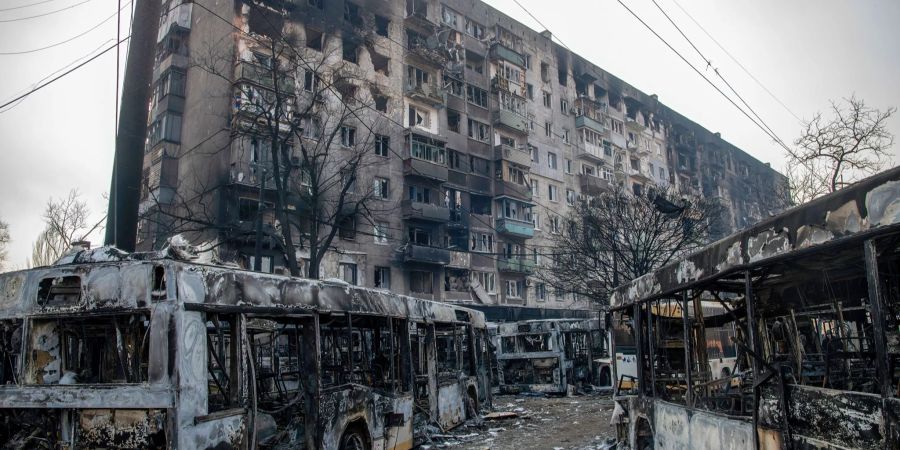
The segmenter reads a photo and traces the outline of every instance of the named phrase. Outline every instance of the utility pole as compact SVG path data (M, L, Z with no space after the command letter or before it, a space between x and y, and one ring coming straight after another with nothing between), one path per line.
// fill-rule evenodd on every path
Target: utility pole
M134 16L123 84L121 104L116 139L116 147L109 199L105 244L115 246L124 251L134 251L135 247L144 149L148 114L148 101L151 87L154 58L161 8L161 0L134 0Z

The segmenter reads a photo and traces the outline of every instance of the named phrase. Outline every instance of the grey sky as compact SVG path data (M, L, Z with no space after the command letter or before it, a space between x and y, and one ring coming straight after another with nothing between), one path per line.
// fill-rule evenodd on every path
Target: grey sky
M855 93L876 108L900 105L900 30L900 2L885 0L753 0L677 0L695 18L793 111L805 119L828 106L828 100ZM115 52L111 52L32 96L14 108L0 114L0 134L4 140L0 154L0 217L11 224L10 264L23 267L33 241L42 227L41 215L48 198L64 196L70 188L78 188L97 218L102 217L106 204L102 196L108 189L114 146ZM658 94L661 101L757 157L781 170L784 152L645 29L615 0L519 0L568 47L643 91ZM0 53L43 47L81 33L115 12L117 1L91 0L84 4L49 16L18 22L0 22ZM0 55L0 102L4 102L36 81L116 37L115 19L84 36L55 48L25 55ZM799 123L750 79L678 9L673 0L656 0L785 142L796 139ZM696 65L704 64L649 0L622 0ZM1 21L57 10L84 0L58 0L31 8L0 12ZM512 0L488 0L489 4L537 30L543 29ZM35 0L1 0L0 9L26 4ZM890 129L900 135L900 117L891 120Z

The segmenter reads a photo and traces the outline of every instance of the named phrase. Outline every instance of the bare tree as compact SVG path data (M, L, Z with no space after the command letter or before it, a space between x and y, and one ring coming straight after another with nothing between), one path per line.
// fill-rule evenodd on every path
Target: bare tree
M890 149L895 139L887 128L887 121L897 110L893 107L882 111L868 106L854 95L842 102L832 101L829 118L818 112L810 121L805 122L802 134L795 142L797 148L789 150L786 170L795 203L803 203L825 194L838 190L860 179L885 169L890 161Z
M259 223L253 237L244 231L244 239L255 241L258 247L263 238L273 241L282 254L290 275L301 275L300 257L306 259L305 275L313 279L321 276L320 266L327 252L335 250L332 243L340 231L351 233L360 223L371 223L389 212L383 202L375 202L374 175L387 159L375 155L376 143L385 152L390 144L381 112L386 111L388 98L376 83L366 77L355 63L365 50L364 38L346 34L340 47L323 35L301 38L285 29L279 14L254 5L249 13L257 18L248 22L237 57L237 66L230 63L235 58L230 47L213 45L193 59L194 67L231 84L234 90L227 95L233 99L227 149L232 153L231 179L260 186L256 213ZM192 192L177 192L179 208L162 208L166 212L155 220L163 222L170 233L217 230L227 240L242 232L221 221L212 201L217 186L193 182Z
M7 247L10 242L9 226L7 222L0 220L0 271L3 271L8 260L8 251Z
M73 243L83 240L89 235L100 228L105 218L93 225L89 222L90 212L86 202L81 197L77 189L72 189L66 197L55 200L49 199L43 216L45 226L32 246L32 255L27 265L31 267L43 266L52 264L60 257L71 248Z
M612 288L659 268L682 257L706 243L709 231L714 227L723 207L716 200L688 199L657 188L640 195L633 195L618 186L613 190L599 196L580 201L559 226L551 223L551 228L558 228L551 234L552 246L552 261L549 266L538 271L539 278L556 288L593 298L601 308L607 305L607 300Z

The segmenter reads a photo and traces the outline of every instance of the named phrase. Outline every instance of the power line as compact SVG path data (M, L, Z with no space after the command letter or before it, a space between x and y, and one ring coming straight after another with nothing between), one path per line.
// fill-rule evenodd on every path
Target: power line
M42 4L49 3L56 0L42 0L44 1L40 1L33 3L19 6L0 9L0 12L2 12L21 9L39 5Z
M778 103L789 113L801 123L804 121L796 114L756 77L734 56L699 23L692 15L681 6L677 0L672 0L675 5L711 40L734 62L770 96L773 99Z
M120 10L117 11L99 23L93 26L87 30L77 35L62 41L43 47L24 51L8 52L0 52L0 56L18 55L32 53L56 47L65 44L83 36L98 28L110 20L118 15ZM126 5L131 3L131 0Z
M10 19L0 20L0 23L5 23L23 21L36 18L47 16L63 11L74 8L80 5L87 3L92 0L84 0L80 2L60 9L49 12L36 15L18 18L14 19Z
M7 102L0 106L0 110L30 95L47 86L71 73L87 64L113 49L115 49L119 43L117 43L108 47L98 54L70 69L58 76L50 80ZM130 35L123 38L122 41L129 39Z
M707 68L712 67L713 71L725 84L731 91L747 108L771 134L771 135L776 137L784 147L784 142L780 139L774 131L736 90L732 86L724 77L720 72L719 69L713 66L711 60L705 56L687 36L668 14L659 4L656 0L652 0L657 9L662 13L681 35L701 57L707 64Z
M111 38L107 40L86 54L74 60L62 67L48 74L39 80L32 84L27 88L18 91L15 95L25 92L57 74L76 64L84 59L89 57L102 48L109 42L114 42L115 40ZM7 112L14 108L24 100L24 97L22 100L6 109L0 110L0 114Z
M791 151L788 147L775 136L770 133L732 99L726 94L698 69L660 35L648 24L642 19L621 0L616 1L621 5L652 33L659 39L683 61L687 64L700 76L745 116L758 127L767 135L786 150Z

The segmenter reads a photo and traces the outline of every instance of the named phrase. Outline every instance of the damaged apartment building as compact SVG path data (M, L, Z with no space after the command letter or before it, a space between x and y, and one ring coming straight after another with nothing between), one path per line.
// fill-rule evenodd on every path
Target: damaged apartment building
M265 168L266 141L251 134L240 105L248 100L247 85L254 95L271 96L273 90L306 97L334 66L355 73L357 82L347 88L372 104L336 128L338 146L368 145L377 163L362 166L358 186L371 186L380 216L362 219L349 210L322 263L321 278L339 278L359 286L383 288L421 298L457 303L557 309L590 309L590 300L550 288L533 276L565 215L578 200L619 186L639 194L655 185L722 200L729 210L719 235L748 226L780 207L786 179L776 171L665 105L554 42L549 32L537 32L479 1L445 0L316 0L163 1L155 65L138 232L138 249L159 248L173 233L186 233L194 243L206 243L222 260L252 269L256 254L255 223L261 214L266 231L282 226L270 209L278 193ZM290 42L289 53L319 64L306 64L277 84L263 75L279 59L260 42ZM259 252L263 272L284 269L284 251L266 236ZM302 116L302 140L315 139L325 117ZM301 272L308 263L309 251L303 247L305 228L295 238ZM325 105L343 101L343 91L313 99ZM189 203L193 221L175 220ZM288 150L297 155L304 143L295 141ZM224 69L217 72L207 69L211 62ZM290 212L302 217L306 211L297 207ZM333 224L315 224L327 230Z

